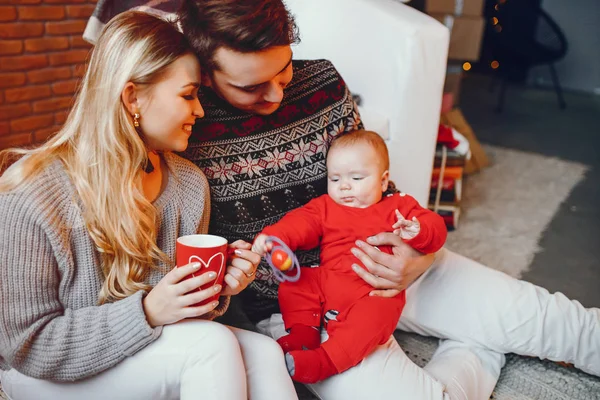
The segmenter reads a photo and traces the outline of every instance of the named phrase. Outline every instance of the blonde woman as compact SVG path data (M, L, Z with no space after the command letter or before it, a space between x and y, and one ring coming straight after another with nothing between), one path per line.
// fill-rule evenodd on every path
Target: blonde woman
M2 387L12 399L255 399L292 399L297 397L288 375L281 350L273 340L255 333L229 327L210 321L226 310L230 295L237 294L253 280L258 258L242 240L231 244L236 249L227 271L219 302L197 307L192 305L214 295L214 289L189 292L215 278L208 272L188 280L182 279L200 266L172 267L177 236L207 231L210 207L207 180L197 167L170 152L185 150L194 121L205 114L197 98L201 69L183 36L171 25L152 16L129 11L118 16L106 26L89 60L89 65L73 107L63 128L49 141L37 149L4 151L0 159L3 164L19 159L0 176L0 359Z

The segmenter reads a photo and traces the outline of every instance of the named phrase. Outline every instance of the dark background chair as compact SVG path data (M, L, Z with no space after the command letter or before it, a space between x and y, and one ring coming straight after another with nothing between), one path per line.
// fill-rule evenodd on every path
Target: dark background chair
M503 111L507 88L510 82L524 81L530 68L539 65L548 64L554 88L558 98L559 107L563 110L566 106L558 77L555 70L554 63L564 57L568 48L566 38L559 26L547 13L542 10L536 0L506 0L502 1L488 1L486 5L486 15L489 22L486 27L484 51L486 59L496 61L492 66L495 77L500 81L500 86L496 111Z

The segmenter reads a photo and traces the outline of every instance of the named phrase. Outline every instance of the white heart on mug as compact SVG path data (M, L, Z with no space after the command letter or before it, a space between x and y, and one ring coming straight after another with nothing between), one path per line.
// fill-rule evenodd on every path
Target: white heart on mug
M224 264L225 258L223 253L216 253L206 262L199 257L195 255L190 256L189 261L189 263L196 261L200 262L205 268L209 268L208 267L215 257L220 256L221 258L221 265L218 272L217 277L221 274ZM195 273L192 273L192 276L195 277Z

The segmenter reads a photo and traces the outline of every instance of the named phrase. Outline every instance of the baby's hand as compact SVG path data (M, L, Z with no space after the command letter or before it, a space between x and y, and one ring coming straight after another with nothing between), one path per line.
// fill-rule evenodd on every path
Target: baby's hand
M395 210L396 216L398 220L392 227L394 229L393 233L405 240L409 240L412 239L418 235L420 231L420 224L416 217L412 217L412 221L406 220L402 214L397 210Z
M267 243L267 238L268 236L264 234L259 234L255 239L253 244L252 247L252 251L258 254L262 257L264 256L266 252L271 250L272 246L272 243Z

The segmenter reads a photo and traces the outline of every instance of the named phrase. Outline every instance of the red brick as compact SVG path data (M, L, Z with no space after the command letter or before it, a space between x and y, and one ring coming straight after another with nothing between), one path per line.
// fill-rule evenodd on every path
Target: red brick
M46 55L20 55L22 56L4 57L0 58L0 71L7 71L26 70L42 68L46 67L48 64L48 60Z
M10 87L21 86L25 83L26 79L25 73L19 72L17 73L0 73L0 88L6 88Z
M87 66L87 64L79 64L72 67L72 76L75 77L82 77L85 73Z
M60 130L61 126L56 125L51 127L38 130L35 131L33 141L36 143L42 143L46 141Z
M4 94L2 90L0 90L0 104L3 104L4 102Z
M10 131L10 127L8 122L0 122L0 135L7 135ZM2 138L0 138L0 149L5 148L1 145L2 141ZM6 146L9 147L11 146Z
M33 100L50 97L51 93L50 87L47 85L40 85L36 86L28 86L20 88L8 89L5 90L6 103L15 103L28 100Z
M63 125L66 120L68 115L68 111L64 111L56 113L55 114L54 118L55 124L58 124Z
M13 120L10 123L11 131L14 132L32 131L36 129L45 128L49 126L53 125L54 117L52 114L46 114L44 115L35 115Z
M47 68L40 70L31 71L27 72L27 77L29 82L35 84L61 80L66 79L71 77L70 67L66 67L52 68Z
M31 113L32 109L29 103L21 103L17 104L0 106L0 120L6 120L18 118Z
M43 100L37 101L33 103L33 111L37 113L38 112L45 112L61 110L68 109L70 108L74 97L68 96L62 97L54 97L50 99Z
M93 46L92 45L86 41L80 36L76 36L71 36L70 39L71 48L85 48L89 49Z
M19 6L18 9L18 15L20 20L34 20L38 21L59 20L63 19L65 16L65 10L63 6Z
M44 32L44 23L19 23L17 24L0 24L0 39L9 39L20 38L37 37L41 36Z
M75 64L80 63L85 61L89 52L88 50L70 50L72 51L61 52L53 54L49 54L50 66L56 66L62 65Z
M14 4L18 5L29 4L38 4L42 2L42 0L0 0L0 4Z
M23 45L22 41L18 40L1 40L0 43L0 55L10 55L19 54L21 53L23 49Z
M33 135L30 133L22 133L20 134L13 134L0 137L0 149L4 149L12 147L24 147L30 145L32 142ZM2 134L2 129L0 126L0 134Z
M65 20L67 21L54 22L50 22L46 23L46 35L60 35L69 34L82 33L86 27L87 21L83 20Z
M44 0L45 3L56 4L56 3L69 4L85 3L87 1L85 0Z
M13 21L17 19L17 16L16 7L6 6L0 6L0 21Z
M91 16L95 8L95 5L90 4L88 5L72 5L66 7L67 12L67 16L73 18L83 18L87 19Z
M26 51L35 53L40 52L44 52L56 50L64 50L69 48L69 41L68 37L45 37L43 38L29 39L25 40L25 49Z
M52 90L53 94L63 95L68 94L72 94L76 92L77 86L80 80L76 79L75 79L67 81L63 81L52 84Z

